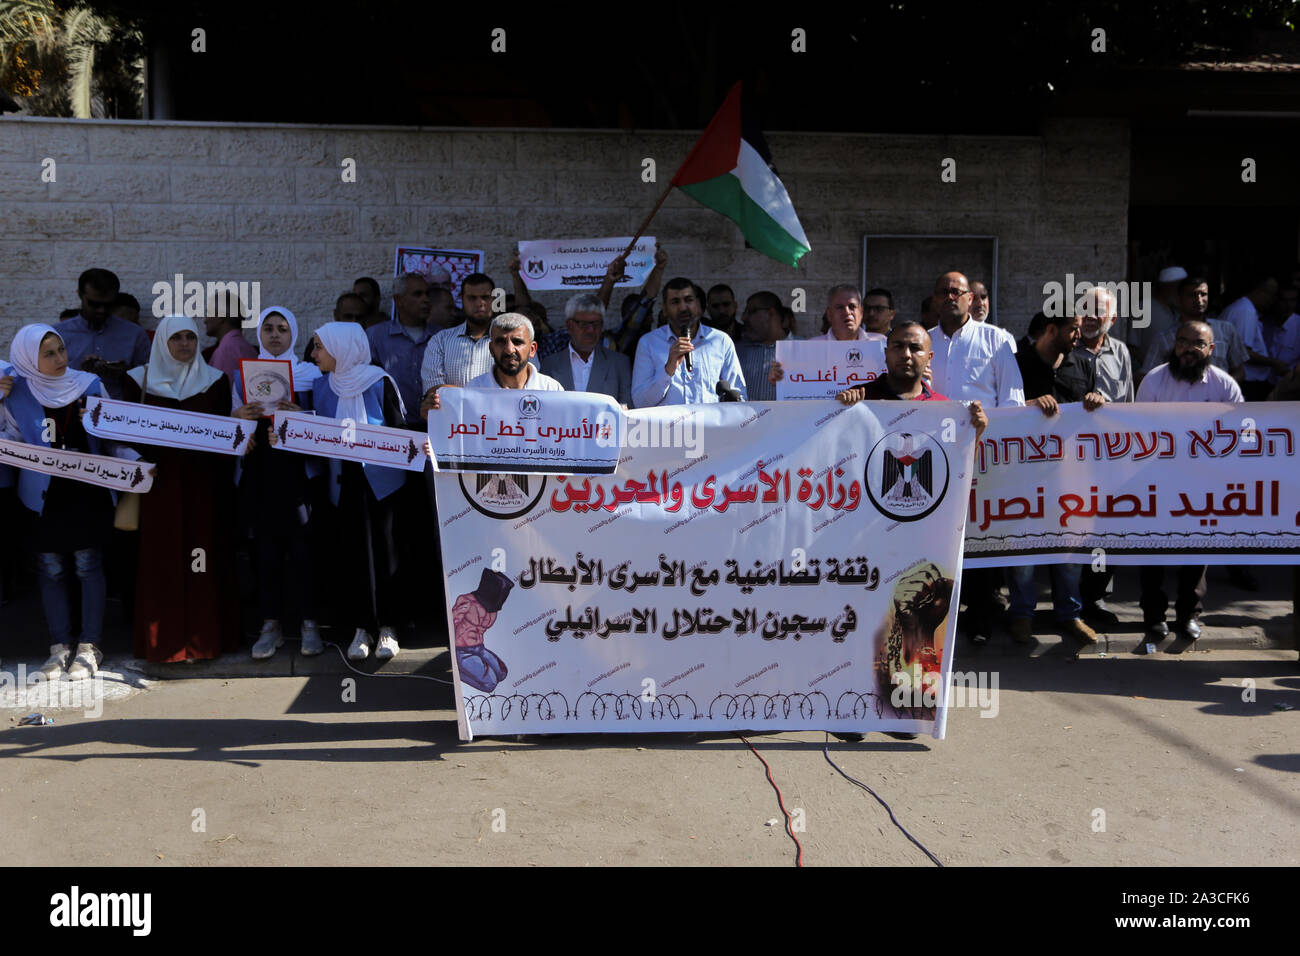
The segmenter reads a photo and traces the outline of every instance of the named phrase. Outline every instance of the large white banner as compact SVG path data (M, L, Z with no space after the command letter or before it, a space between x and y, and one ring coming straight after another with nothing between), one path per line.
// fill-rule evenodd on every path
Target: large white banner
M610 262L627 248L632 236L587 239L542 240L522 241L518 243L522 277L530 291L577 291L598 289L602 284ZM616 283L615 288L641 288L653 269L656 249L654 237L642 236L627 258L624 279Z
M891 403L840 406L824 403L717 404L631 411L618 472L611 476L553 476L444 472L436 476L460 735L512 733L757 730L914 731L943 735L945 710L929 691L948 686L956 615L948 613L959 578L960 545L971 470L973 429L950 403Z
M254 424L241 419L97 397L89 398L83 424L91 434L123 443L139 443L243 456L254 431Z
M54 476L67 478L117 491L147 493L151 488L156 465L114 457L97 455L8 440L0 439L0 465L9 465Z
M623 421L620 405L610 397L595 393L473 388L447 388L440 391L441 408L428 414L428 435L436 470L533 472L543 474L579 473L610 474L617 468Z
M1295 480L1296 431L1300 423L1300 403L1147 403L1106 405L1090 413L1072 403L1050 418L1034 407L991 410L990 423L976 449L966 542L966 567L986 567L1067 562L1123 565L1214 564L1300 564L1300 483Z
M884 341L846 341L816 340L781 340L776 343L775 360L782 365L783 377L776 385L777 399L781 401L796 399L828 399L847 389L868 383L885 372Z

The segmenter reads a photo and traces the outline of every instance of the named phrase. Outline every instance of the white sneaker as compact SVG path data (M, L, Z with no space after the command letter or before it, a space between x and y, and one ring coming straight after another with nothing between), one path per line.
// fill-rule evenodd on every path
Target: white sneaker
M389 660L396 656L400 649L394 629L390 627L380 627L379 640L375 653L376 660Z
M366 659L370 654L374 641L365 629L357 628L352 642L347 651L347 656L350 660L359 661Z
M95 645L87 643L78 644L75 658L69 666L67 672L67 680L79 680L91 678L97 671L103 659L103 654Z
M251 654L254 660L263 660L271 658L283 642L283 638L278 621L265 621L260 636L253 646Z
M58 644L50 646L50 657L38 670L31 673L28 678L29 683L61 679L71 656L71 648L66 644Z
M301 640L300 653L304 656L315 656L323 652L323 642L316 622L309 619L304 619L300 630Z

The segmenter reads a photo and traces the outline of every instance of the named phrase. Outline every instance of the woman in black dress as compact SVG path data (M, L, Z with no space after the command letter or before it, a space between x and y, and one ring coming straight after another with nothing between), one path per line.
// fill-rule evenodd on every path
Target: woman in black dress
M242 461L238 482L238 533L242 539L251 539L256 568L258 604L263 620L261 634L251 650L253 659L269 659L283 642L281 621L298 622L303 656L321 654L323 646L316 619L310 525L312 508L306 456L274 450L267 439L272 420L259 402L246 403L242 380L237 373L234 388L235 416L257 423L252 448ZM258 324L259 359L290 361L294 400L278 402L281 409L296 411L311 407L312 384L321 374L316 365L295 360L293 349L299 335L295 315L281 306L263 310Z

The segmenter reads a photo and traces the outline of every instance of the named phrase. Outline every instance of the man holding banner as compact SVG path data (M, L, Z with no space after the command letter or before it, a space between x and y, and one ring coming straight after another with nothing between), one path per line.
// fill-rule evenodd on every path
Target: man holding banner
M1073 351L1080 341L1081 317L1073 315L1048 318L1047 325L1032 347L1019 350L1015 357L1023 378L1027 406L1036 406L1048 417L1058 414L1060 403L1082 402L1084 409L1091 411L1106 403L1105 396L1097 391L1096 363L1091 353ZM1096 643L1097 635L1079 616L1083 608L1080 590L1082 565L1073 563L1050 564L1054 611L1061 630L1084 644ZM1033 565L1018 565L1007 570L1011 599L1009 631L1018 644L1032 641L1032 619L1037 602Z
M1241 389L1233 378L1212 364L1215 343L1213 329L1205 322L1184 320L1176 330L1173 359L1169 363L1156 367L1143 381L1137 392L1137 402L1244 402ZM1193 642L1199 637L1201 630L1197 620L1206 591L1205 565L1183 565L1176 568L1175 633ZM1169 602L1163 587L1165 567L1159 565L1140 567L1141 604L1148 643L1157 644L1170 632L1164 618Z

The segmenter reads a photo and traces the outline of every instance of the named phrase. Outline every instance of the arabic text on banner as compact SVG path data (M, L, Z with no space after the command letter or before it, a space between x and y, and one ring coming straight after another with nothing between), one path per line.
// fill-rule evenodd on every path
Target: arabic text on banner
M239 456L245 454L254 424L240 419L115 400L95 396L89 398L83 423L90 434L124 443L139 443Z
M147 493L152 485L155 466L148 463L48 447L15 441L0 439L0 465L9 465L54 476L66 478L122 492Z
M622 409L612 398L595 393L466 388L444 388L440 392L442 408L428 415L428 435L433 452L435 469L446 470L552 474L610 474L617 468L623 421Z
M1062 405L1060 414L1049 418L1036 408L990 409L990 424L977 447L966 538L967 568L1057 563L1158 564L1300 564L1300 485L1294 479L1299 402L1238 404L1198 403L1112 404L1088 413L1079 404Z
M879 341L781 340L776 343L775 360L782 364L783 378L777 382L777 400L834 398L840 391L872 381L884 372L884 343Z
M921 690L947 688L956 615L949 611L957 587L974 430L948 403L865 403L850 407L818 403L704 405L631 411L619 470L612 476L554 476L443 472L435 476L461 738L484 733L711 731L732 729L944 732L944 703ZM647 441L684 428L700 430L694 458L669 442ZM903 675L916 696L897 696L904 679Z
M627 248L632 236L589 239L520 241L519 248L521 274L528 288L533 291L564 290L574 292L601 288L609 263ZM628 256L625 269L626 278L616 284L616 288L641 288L653 269L656 249L654 237L642 236Z
M418 432L364 423L355 423L298 412L280 410L275 413L273 424L277 438L276 448L285 451L353 461L380 466L411 471L423 471L425 459L424 436Z

